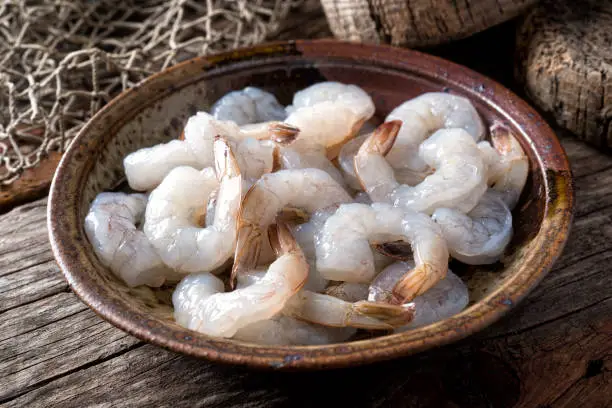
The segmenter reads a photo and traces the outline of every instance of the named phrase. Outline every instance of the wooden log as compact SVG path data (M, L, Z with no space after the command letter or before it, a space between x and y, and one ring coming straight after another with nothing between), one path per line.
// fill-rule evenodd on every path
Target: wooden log
M523 86L527 95L545 112L554 118L557 123L592 145L608 148L612 147L612 128L610 124L612 117L612 33L612 2L595 0L557 0L543 2L524 18L517 31L516 78Z
M371 43L384 43L401 46L418 47L437 45L466 37L513 18L522 13L538 0L354 0L322 0L322 4L331 29L336 37L344 40Z

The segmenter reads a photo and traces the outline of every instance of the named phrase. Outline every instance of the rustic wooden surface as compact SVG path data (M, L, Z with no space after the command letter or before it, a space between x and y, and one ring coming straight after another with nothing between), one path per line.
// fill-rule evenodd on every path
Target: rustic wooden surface
M562 142L569 155L576 181L577 203L575 222L566 250L551 272L525 301L499 322L464 341L416 356L358 368L312 373L262 373L213 364L179 355L139 341L100 319L70 292L52 256L46 232L46 200L42 199L19 206L0 217L0 407L286 407L470 407L596 408L612 407L612 283L612 157L602 154L573 138L562 136ZM474 58L481 54L479 38L431 51L473 67L503 82L511 78L512 57L502 51L513 36L513 26L507 26L486 35L500 35L499 50L493 50L484 58ZM327 35L317 10L299 16L312 37ZM282 34L290 38L296 34L287 29Z
M532 100L553 117L557 123L593 145L608 148L612 148L612 64L612 2L595 0L548 0L540 3L524 20L517 33L517 75Z
M344 40L373 43L384 43L401 46L418 47L437 45L463 38L513 18L524 12L538 0L466 0L462 1L452 0L321 0L331 29L336 37Z

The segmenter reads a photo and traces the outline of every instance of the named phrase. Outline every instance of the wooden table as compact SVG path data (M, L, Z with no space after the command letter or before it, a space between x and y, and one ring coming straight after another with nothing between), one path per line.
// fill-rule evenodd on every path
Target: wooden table
M302 374L253 372L185 357L142 342L103 321L72 294L52 256L46 230L46 198L24 204L0 216L0 406L5 407L237 407L308 407L312 406L359 407L612 407L612 198L612 158L565 136L560 136L573 166L577 196L575 221L569 242L561 259L534 292L505 318L483 331L461 342L417 356L351 369ZM483 59L478 37L430 51L466 64L510 86L512 54L504 46L511 46L512 26L506 26L485 35L500 35L499 49L491 50ZM319 9L298 16L314 36L329 35ZM284 31L281 36L294 36L291 31Z

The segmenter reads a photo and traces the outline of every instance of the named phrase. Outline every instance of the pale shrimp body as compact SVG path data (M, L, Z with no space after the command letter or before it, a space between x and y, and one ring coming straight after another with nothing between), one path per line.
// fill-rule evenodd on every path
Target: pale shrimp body
M508 127L500 124L494 124L491 128L491 139L493 146L484 140L477 145L481 151L483 158L489 169L488 174L488 184L496 191L500 193L502 199L506 204L510 210L514 209L519 199L526 182L529 170L529 161L517 139L516 139Z
M415 306L415 314L413 320L406 325L395 329L395 333L417 328L437 322L453 316L465 309L469 302L469 294L468 289L464 282L449 269L445 277L424 293L414 298L411 303ZM368 298L371 301L383 301L391 297L394 286L408 270L414 269L415 265L412 261L394 263L381 272L370 285L370 294Z
M312 85L295 93L293 98L292 105L286 106L286 111L290 114L301 108L310 107L323 102L336 102L345 106L351 109L357 117L368 119L374 115L375 111L375 107L371 97L362 89L355 85L342 83L334 81L326 81Z
M419 146L420 155L428 165L437 170L415 186L402 185L395 179L394 171L385 156L394 142L394 131L398 122L388 122L380 126L388 126L389 131L377 131L363 144L355 158L355 168L360 182L373 201L391 203L398 207L431 214L435 209L440 207L455 208L463 212L469 212L477 203L487 188L487 167L477 146L471 136L461 129L443 129L436 132Z
M272 228L271 241L278 257L268 268L264 276L243 287L238 288L230 292L214 291L207 289L201 292L194 289L188 290L191 283L197 280L197 275L189 275L178 286L173 301L176 313L180 314L176 321L182 322L188 328L212 336L229 338L234 336L238 330L256 322L270 319L282 311L289 299L300 290L308 277L308 266L301 250L292 237L287 227L282 224L275 224ZM222 287L217 282L214 289ZM195 297L188 297L191 292ZM199 295L203 292L204 296Z
M419 145L436 131L440 129L447 129L458 128L462 129L472 137L473 141L477 142L483 138L485 133L485 127L478 113L472 104L467 98L442 92L430 92L418 96L399 105L386 117L385 121L399 120L403 122L396 141L387 157L393 168L408 168L416 173L425 172L430 164L419 155Z
M355 158L361 146L376 129L372 130L374 131L359 135L345 143L341 149L338 156L338 162L344 178L347 185L353 189L358 191L363 189L355 170ZM411 170L407 168L394 169L394 175L397 182L401 184L406 184L412 186L417 184L424 180L425 177L432 172L426 171L419 172Z
M346 186L345 180L341 173L327 157L326 154L325 148L321 146L316 146L310 149L306 149L300 150L296 149L291 146L279 147L280 169L287 169L317 168L326 172L339 184L344 187Z
M489 264L498 261L513 236L512 215L506 204L502 199L502 194L490 188L483 196L478 204L467 214L452 209L440 208L433 213L432 218L441 228L449 248L450 254L454 258L464 263L474 265Z
M253 269L259 260L263 238L266 230L274 221L278 213L285 207L299 208L308 213L338 204L352 201L350 195L327 173L318 169L309 168L303 169L282 170L264 175L252 186L243 199L238 219L238 234L232 274L234 279L239 271Z
M242 179L234 157L221 148L216 158L217 173L211 167L201 171L188 167L178 167L172 170L162 182L151 194L147 208L144 229L145 233L166 264L182 274L212 271L218 268L231 258L235 247L236 233L236 220L242 196ZM201 218L206 208L209 198L218 187L213 224L202 227ZM218 142L224 145L220 138Z
M403 210L384 203L374 203L370 205L353 203L341 205L334 215L328 218L316 240L317 268L324 277L330 280L360 283L368 283L376 276L376 271L371 243L406 241L411 245L417 266L400 281L395 289L396 298L403 300L408 300L423 293L443 277L447 270L449 255L446 243L439 226L434 223L429 216L409 210Z
M413 305L395 305L366 301L348 302L330 295L312 292L307 290L301 290L286 303L283 314L302 320L324 326L335 327L350 327L374 330L389 330L406 324L413 318L414 310Z
M135 226L142 221L147 203L147 197L142 194L132 194L104 192L99 194L91 204L84 225L86 234L99 260L127 284L132 287L142 285L157 287L162 285L167 278L174 278L175 274L163 262L143 232Z
M169 142L141 149L127 155L124 159L124 169L127 181L131 188L138 191L149 191L158 186L167 174L174 168L180 166L189 166L199 170L212 166L214 162L213 143L216 136L221 136L233 142L237 142L251 138L259 140L271 139L283 143L296 137L298 130L278 122L269 122L241 127L230 121L222 121L205 112L198 112L188 119L183 132L184 140L173 140Z
M364 300L368 300L369 288L368 284L361 283L345 282L341 282L334 285L328 286L325 290L325 294L335 297L347 302L356 302Z
M232 121L239 125L250 124L269 121L283 120L286 116L285 108L280 104L274 95L259 88L249 86L239 90L230 92L226 94L214 103L211 109L212 116L219 120Z

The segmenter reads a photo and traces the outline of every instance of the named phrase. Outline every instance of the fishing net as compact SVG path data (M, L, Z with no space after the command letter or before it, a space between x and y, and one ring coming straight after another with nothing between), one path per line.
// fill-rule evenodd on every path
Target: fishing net
M27 169L35 166L52 151L62 152L89 118L114 96L152 74L189 58L262 42L277 29L290 10L304 2L299 0L130 0L64 0L3 0L0 5L0 185L9 185Z

